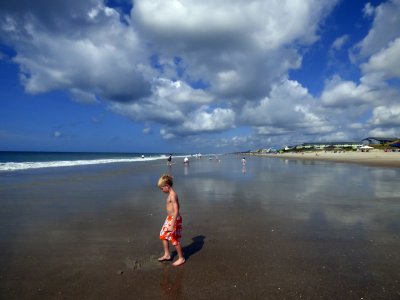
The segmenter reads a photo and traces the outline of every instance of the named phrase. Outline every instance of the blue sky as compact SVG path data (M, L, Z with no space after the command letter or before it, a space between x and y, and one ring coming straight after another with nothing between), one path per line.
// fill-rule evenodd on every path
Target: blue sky
M374 1L293 0L289 1L243 0L198 1L194 0L112 1L88 0L54 1L46 0L26 1L2 0L0 7L0 150L150 152L186 152L219 153L273 147L320 141L356 141L369 136L400 137L400 0Z

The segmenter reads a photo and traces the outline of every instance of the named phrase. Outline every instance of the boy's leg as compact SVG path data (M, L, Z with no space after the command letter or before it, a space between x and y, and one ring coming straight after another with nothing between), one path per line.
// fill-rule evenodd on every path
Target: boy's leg
M183 255L182 249L180 244L175 245L178 256L178 259L171 265L176 266L177 266L181 265L185 263L185 259Z
M164 255L162 257L158 258L159 261L170 260L171 258L170 252L169 249L169 245L167 240L162 240L163 247L164 251Z

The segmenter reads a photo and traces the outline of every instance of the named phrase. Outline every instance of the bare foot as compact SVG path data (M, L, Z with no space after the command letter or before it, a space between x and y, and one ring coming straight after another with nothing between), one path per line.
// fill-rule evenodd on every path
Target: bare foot
M159 258L158 259L159 262L167 261L171 260L171 256L169 255L165 255Z
M171 265L175 266L179 266L185 263L185 259L183 258L179 258Z

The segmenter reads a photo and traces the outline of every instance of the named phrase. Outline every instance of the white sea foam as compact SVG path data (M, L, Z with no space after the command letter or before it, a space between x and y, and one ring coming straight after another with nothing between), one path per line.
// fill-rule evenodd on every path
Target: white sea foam
M33 169L46 168L67 167L89 165L93 165L115 163L135 162L144 161L150 161L162 159L165 159L165 156L156 156L150 157L118 158L103 159L83 160L78 160L58 161L36 162L10 162L0 163L0 171L12 171Z

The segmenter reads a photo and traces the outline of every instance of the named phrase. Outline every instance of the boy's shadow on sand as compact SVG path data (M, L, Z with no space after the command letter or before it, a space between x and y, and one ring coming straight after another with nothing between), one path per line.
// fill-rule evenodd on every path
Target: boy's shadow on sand
M193 255L198 252L202 249L204 244L205 236L201 235L199 235L197 236L192 238L192 243L186 246L182 247L182 249L185 259L187 260ZM174 251L174 256L176 255L176 251Z

